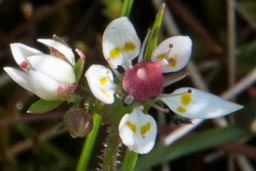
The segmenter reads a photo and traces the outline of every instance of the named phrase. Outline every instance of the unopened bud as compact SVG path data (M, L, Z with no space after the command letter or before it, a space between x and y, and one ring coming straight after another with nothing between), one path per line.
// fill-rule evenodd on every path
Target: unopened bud
M65 116L64 117L64 124L67 130L73 138L80 137L84 137L89 133L92 128L93 125L91 113L87 111L78 108L76 109L72 109L66 112Z

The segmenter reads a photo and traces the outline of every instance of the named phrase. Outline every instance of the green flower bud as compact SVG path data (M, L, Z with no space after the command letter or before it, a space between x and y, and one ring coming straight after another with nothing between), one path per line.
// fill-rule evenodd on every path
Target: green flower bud
M91 113L85 110L83 110L79 108L75 109L72 109L66 112L65 116L64 117L64 123L65 127L70 134L73 138L80 137L84 137L89 133L93 126L92 117Z

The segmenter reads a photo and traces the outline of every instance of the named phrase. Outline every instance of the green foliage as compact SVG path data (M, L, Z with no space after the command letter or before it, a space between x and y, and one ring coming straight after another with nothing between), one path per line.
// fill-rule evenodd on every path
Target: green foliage
M249 44L243 45L238 49L237 60L237 67L240 72L245 73L256 67L256 43L251 43Z
M144 53L145 60L150 60L151 56L151 55L153 51L156 47L158 43L158 35L162 21L162 19L165 7L165 4L163 4L157 14L155 19L153 27L149 36L148 43L145 50L145 55Z
M123 5L122 4L121 16L127 16L127 18L130 14L133 4L133 1L135 0L124 0Z
M56 108L60 105L62 101L48 101L41 99L38 100L31 105L27 111L27 113L45 113L50 111Z
M216 128L205 131L204 132L193 135L180 140L171 145L167 146L163 146L163 145L156 148L150 153L139 158L136 167L136 171L142 171L153 166L160 164L160 163L169 161L177 159L180 157L188 155L198 151L212 147L218 145L236 140L238 140L242 138L248 138L252 136L251 132L247 129L241 127L237 125L232 125L234 126L229 126L225 128Z

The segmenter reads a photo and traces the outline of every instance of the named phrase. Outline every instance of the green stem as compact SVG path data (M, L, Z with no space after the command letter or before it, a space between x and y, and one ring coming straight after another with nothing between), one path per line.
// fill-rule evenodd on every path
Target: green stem
M131 151L127 148L126 149L126 150L123 162L121 169L121 171L134 171L134 170L138 156L138 154Z
M93 116L93 128L89 134L88 135L85 141L80 158L77 166L76 171L86 171L90 158L96 138L97 138L98 133L101 123L101 115L97 114L99 113L94 113Z
M111 171L118 170L115 168L119 167L117 165L118 155L119 151L120 143L118 128L118 122L114 122L112 126L109 128L108 133L107 139L106 142L107 146L104 150L104 159L102 165L102 171Z
M123 5L122 4L121 16L127 16L128 17L130 15L131 9L133 5L133 1L135 0L124 0Z

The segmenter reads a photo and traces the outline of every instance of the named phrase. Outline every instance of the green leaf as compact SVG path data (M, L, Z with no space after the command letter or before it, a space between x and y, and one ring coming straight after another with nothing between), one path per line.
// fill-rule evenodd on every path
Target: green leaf
M138 159L137 164L135 170L137 171L141 171L146 170L146 169L159 164L163 162L167 162L192 153L218 145L236 140L243 138L248 138L252 136L252 134L248 129L244 128L241 127L237 125L232 125L234 126L229 126L225 128L216 128L209 130L205 131L201 133L184 138L168 146L160 146L148 154L143 156Z
M83 72L83 71L85 60L81 58L80 57L76 63L75 68L74 67L77 83L79 81Z
M165 4L162 4L162 5L156 16L156 18L151 32L149 37L147 46L145 50L145 54L144 56L145 60L150 60L151 56L151 55L153 51L156 47L158 42L158 35L160 28L161 24L164 11L165 7Z
M56 108L60 105L62 101L48 101L41 99L38 100L34 103L31 105L27 111L27 113L43 113L48 112Z
M128 17L130 15L131 9L133 5L134 0L124 0L123 5L122 4L121 16L127 16Z

